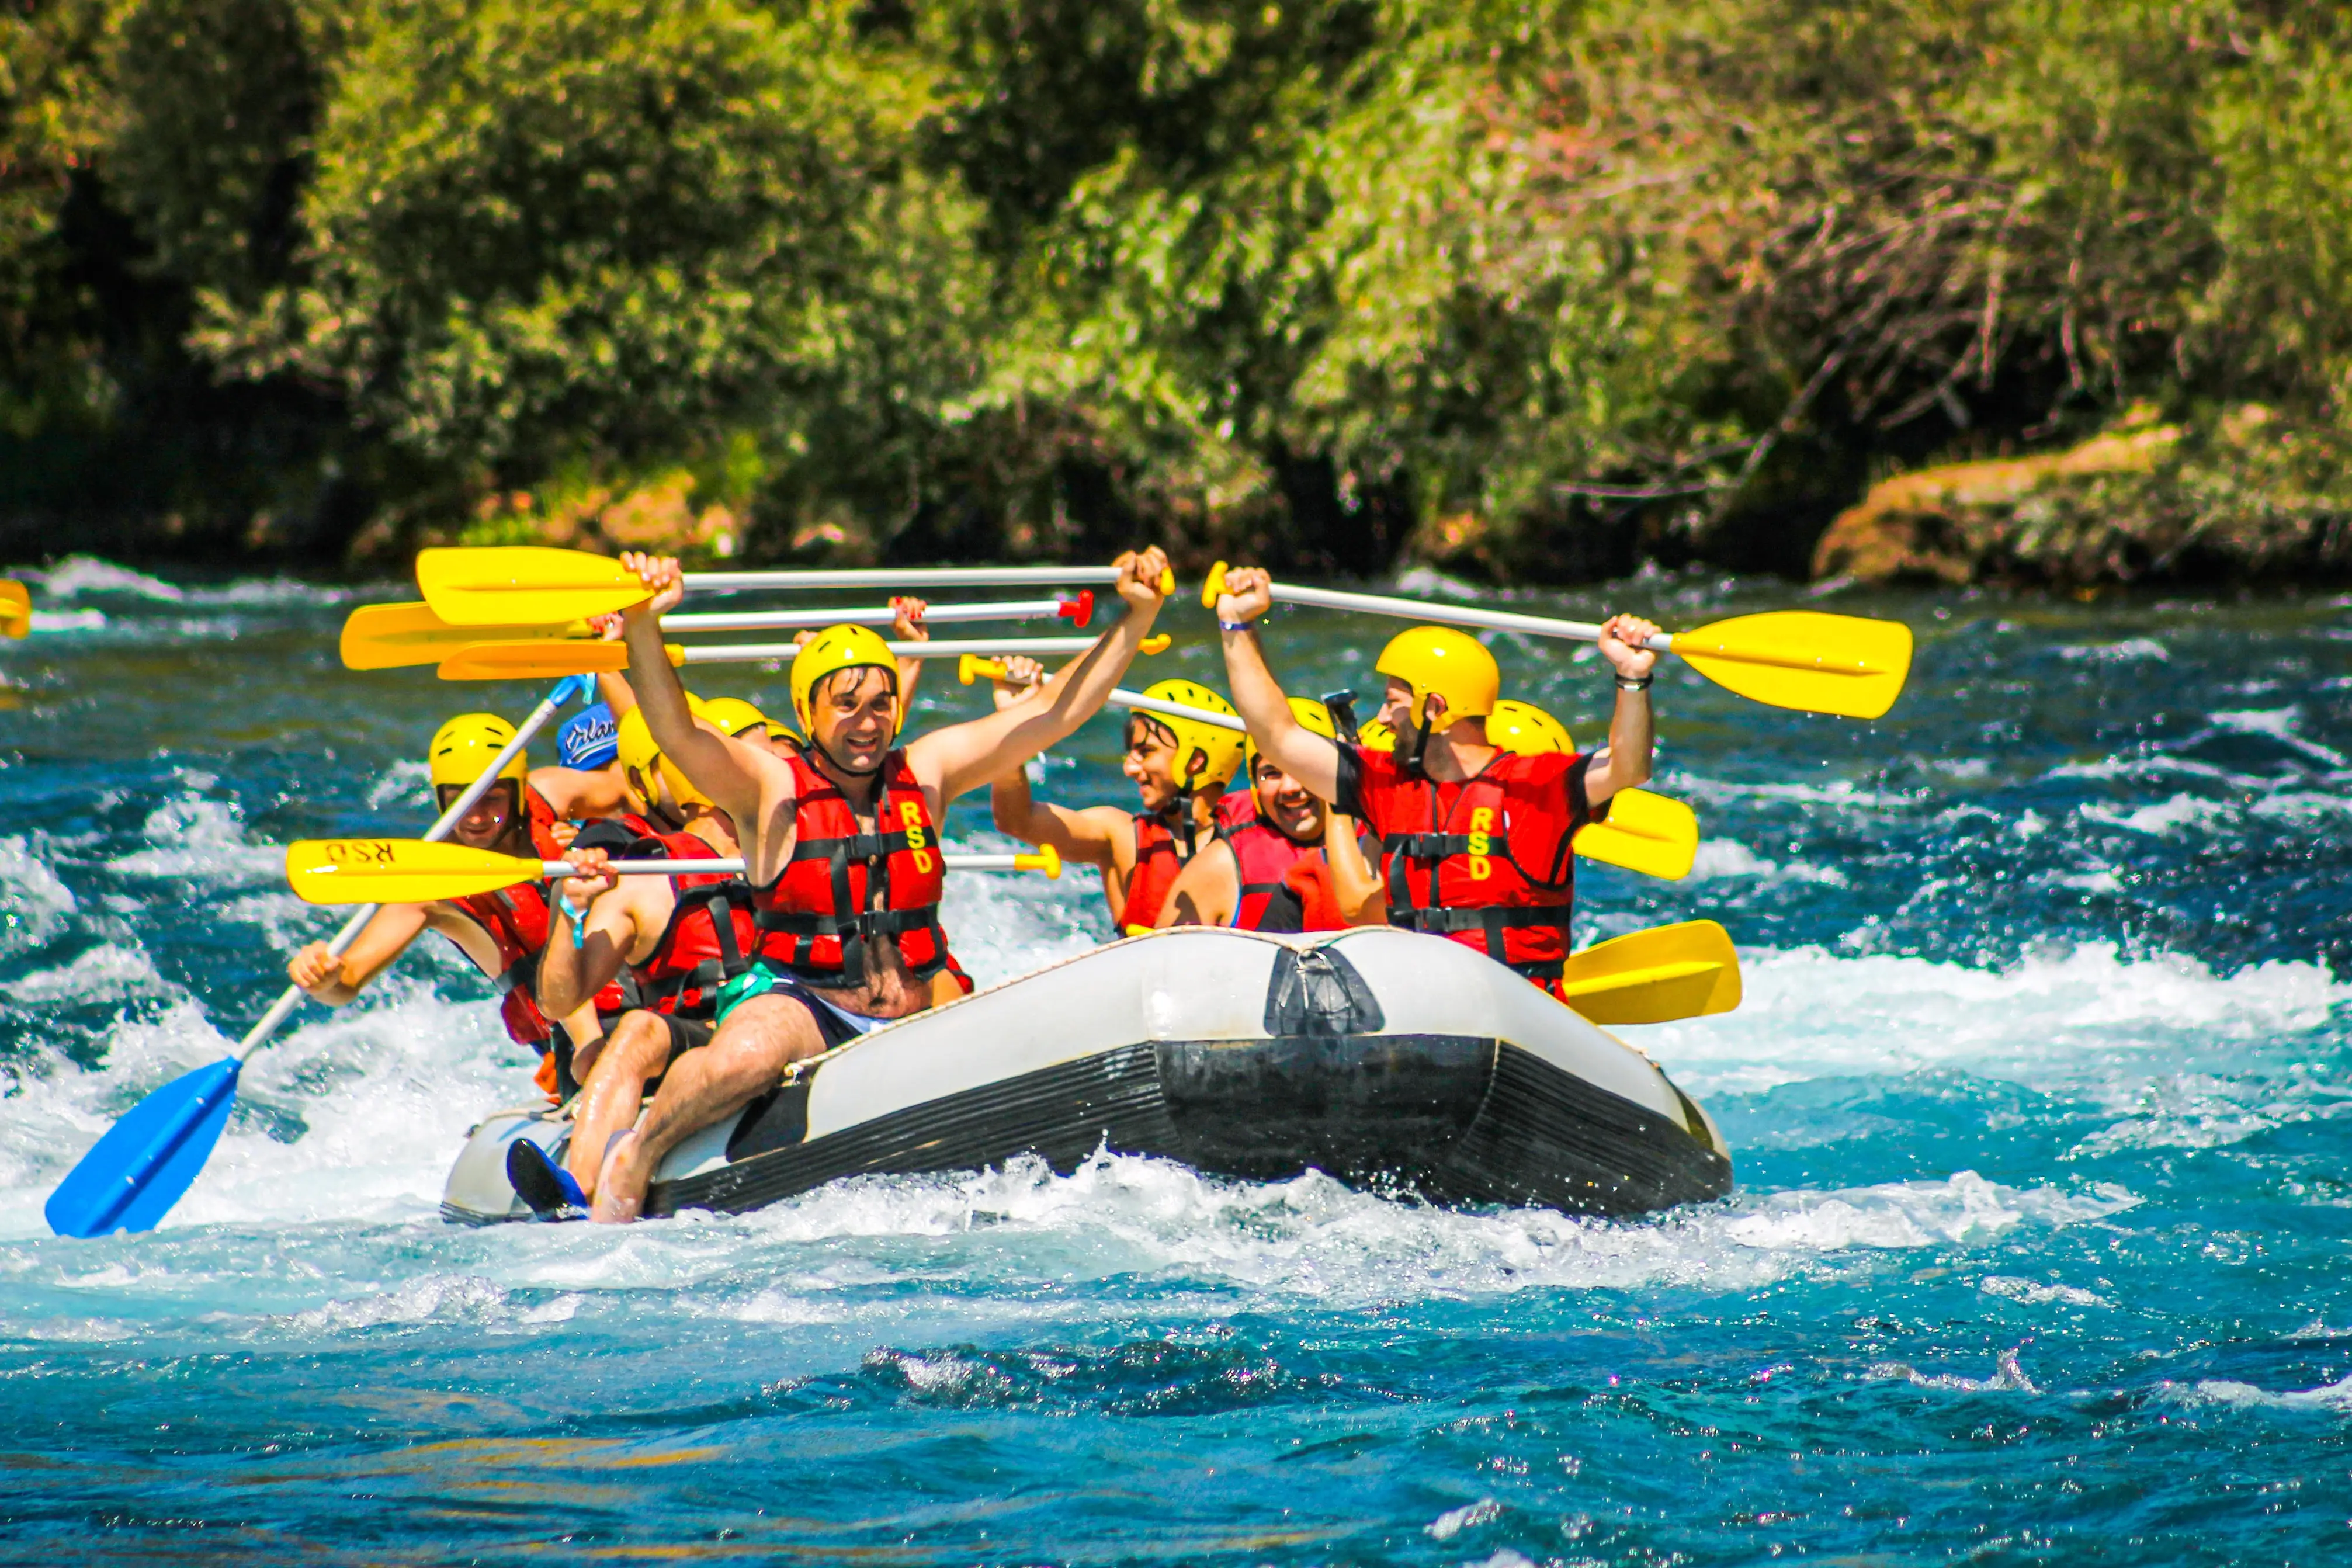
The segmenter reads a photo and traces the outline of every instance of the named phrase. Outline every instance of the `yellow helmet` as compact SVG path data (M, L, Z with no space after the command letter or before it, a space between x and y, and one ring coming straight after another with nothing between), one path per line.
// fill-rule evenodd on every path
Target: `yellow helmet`
M814 734L812 699L815 688L822 679L843 669L878 667L888 673L894 696L898 689L898 662L885 640L870 627L842 625L825 628L799 647L790 672L790 688L793 711L804 732ZM894 735L904 716L902 712L894 717Z
M1392 752L1395 746L1395 733L1393 728L1383 721L1375 718L1363 721L1358 729L1358 742L1363 750L1377 752Z
M634 706L617 721L615 737L616 759L623 770L623 777L631 792L650 807L656 804L650 788L657 776L667 783L672 799L680 804L709 804L708 796L694 788L665 756L651 732L641 706ZM699 721L709 719L708 705L689 692L687 698L689 712Z
M1445 723L1487 715L1499 697L1500 670L1492 654L1473 637L1449 627L1416 626L1399 634L1387 644L1376 663L1376 672L1403 680L1411 689L1414 723L1420 724L1426 698L1434 693L1444 700Z
M700 714L726 735L733 737L751 728L776 728L773 722L752 704L740 698L724 697L706 701Z
M1292 712L1300 724L1311 732L1328 738L1337 740L1337 725L1327 706L1318 700L1291 696L1287 700ZM1254 785L1258 752L1254 737L1245 743L1244 777Z
M439 727L427 748L430 784L436 790L446 785L470 786L517 735L513 726L492 713L479 712L456 715ZM527 756L519 751L499 772L499 777L528 783Z
M1177 716L1138 710L1136 716L1165 727L1175 737L1177 758L1174 773L1179 786L1198 792L1212 788L1222 789L1240 768L1246 742L1244 733ZM1237 711L1223 696L1198 683L1183 679L1170 679L1147 687L1144 696L1238 718Z
M1498 700L1487 716L1486 731L1488 742L1505 751L1526 756L1555 752L1572 755L1577 748L1569 731L1548 712L1531 704L1513 700Z

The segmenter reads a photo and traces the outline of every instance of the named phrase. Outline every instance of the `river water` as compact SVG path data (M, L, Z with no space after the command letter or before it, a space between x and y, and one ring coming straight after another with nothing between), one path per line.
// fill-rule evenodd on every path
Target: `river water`
M2347 818L2352 818L2352 635L2344 601L2137 601L2085 606L1981 595L1828 597L1819 607L1901 616L1921 636L1909 694L1875 726L1758 708L1675 668L1660 679L1661 789L1692 802L1708 836L1695 876L1675 886L1587 868L1579 942L1669 919L1719 918L1743 944L1748 999L1732 1016L1628 1032L1717 1118L1735 1148L1737 1195L1638 1224L1439 1209L1354 1193L1321 1176L1248 1185L1139 1158L843 1184L751 1217L468 1230L436 1217L445 1169L478 1114L520 1099L529 1068L462 962L422 945L358 1007L307 1010L247 1070L239 1113L203 1178L159 1232L80 1243L47 1236L40 1201L113 1116L173 1074L215 1058L277 991L284 952L334 924L283 889L275 847L297 837L424 826L422 744L441 716L478 701L519 718L539 693L340 668L332 633L359 594L278 582L167 582L77 560L36 581L37 633L0 657L0 1556L9 1561L456 1561L842 1558L893 1563L2339 1563L2352 1558L2352 1150ZM984 982L1097 941L1108 928L1089 886L972 878L950 899L956 944ZM1677 576L1512 602L1578 614L1630 606L1681 625L1796 599L1787 585ZM1296 610L1268 638L1296 689L1370 689L1382 624ZM1607 688L1589 653L1497 638L1508 681L1587 729ZM1108 718L1048 761L1045 790L1065 799L1126 799ZM1154 672L1218 675L1198 607ZM982 698L932 673L917 722L972 711ZM780 675L747 670L702 688L782 700ZM966 803L950 837L985 846L985 804Z

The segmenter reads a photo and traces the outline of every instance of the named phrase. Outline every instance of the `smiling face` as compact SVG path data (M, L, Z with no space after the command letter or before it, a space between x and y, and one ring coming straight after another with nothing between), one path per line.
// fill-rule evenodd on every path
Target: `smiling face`
M1140 715L1135 715L1129 720L1129 742L1121 770L1137 784L1144 809L1150 813L1160 813L1175 800L1178 791L1174 772L1177 760L1177 743L1171 731Z
M498 849L519 817L520 785L510 779L503 779L488 791L457 821L450 837L457 842L478 849ZM443 812L464 793L459 785L443 785L436 793Z
M1252 776L1252 784L1260 816L1284 836L1298 843L1318 842L1325 829L1326 805L1266 757L1257 757Z
M810 703L814 740L837 765L851 773L866 773L879 770L896 737L897 701L895 672L874 667L857 667L835 672L819 683Z

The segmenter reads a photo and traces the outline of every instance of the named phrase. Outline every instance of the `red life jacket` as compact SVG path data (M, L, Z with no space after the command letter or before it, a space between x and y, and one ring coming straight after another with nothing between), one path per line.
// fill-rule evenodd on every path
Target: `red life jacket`
M1393 754L1358 750L1360 816L1381 836L1390 923L1405 929L1447 935L1540 982L1557 978L1567 952L1573 876L1570 839L1591 816L1583 803L1581 781L1589 758L1498 752L1475 779L1447 785L1404 777Z
M1148 813L1138 813L1131 816L1136 841L1136 859L1124 904L1115 911L1119 935L1140 935L1154 929L1169 892L1193 850L1184 846L1160 816ZM1209 838L1223 837L1223 826L1215 825L1205 830Z
M1298 844L1255 816L1249 821L1226 834L1239 874L1239 892L1232 926L1251 931L1296 931L1313 929L1299 922L1301 911L1294 896L1286 896L1286 873L1300 860L1322 856L1319 843Z
M548 940L551 914L548 883L543 880L449 901L484 931L495 946L500 968L490 981L499 994L501 1018L512 1040L547 1049L553 1037L552 1027L532 995L540 956ZM562 852L551 837L551 826L560 819L541 793L526 784L522 790L532 849L543 858L560 858ZM594 1004L601 1017L608 1018L636 1004L634 988L625 974L599 992Z
M650 957L633 967L642 1005L656 1012L700 1021L715 1015L717 991L726 982L748 969L760 940L750 886L739 875L695 873L670 876L675 909ZM709 844L690 833L651 835L632 848L632 855L651 858L707 859L719 856Z
M753 891L758 956L815 985L858 985L872 970L866 944L885 938L895 942L915 980L927 980L944 968L955 969L937 911L945 879L938 832L903 750L893 750L882 765L874 833L861 833L856 813L839 787L799 754L785 759L796 784L795 843L791 859L772 883Z
M1299 929L1306 932L1345 929L1346 923L1331 878L1331 868L1328 857L1319 851L1297 861L1284 872L1283 884L1299 901Z

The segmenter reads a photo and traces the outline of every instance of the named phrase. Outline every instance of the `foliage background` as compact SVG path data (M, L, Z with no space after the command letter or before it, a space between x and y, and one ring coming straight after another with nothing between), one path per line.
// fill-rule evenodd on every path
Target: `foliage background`
M2176 570L2336 572L2352 538L2352 32L2337 5L2212 0L0 0L0 535L16 558L93 546L132 554L349 560L448 538L670 542L765 557L890 559L1096 555L1136 538L1316 570L1376 573L1410 555L1505 580L1612 574L1646 559L1802 572L1825 525L1878 479L1918 464L2050 450L2158 417L2186 433L2160 484L2102 489L2101 512L2259 518L2268 554L2167 555Z

